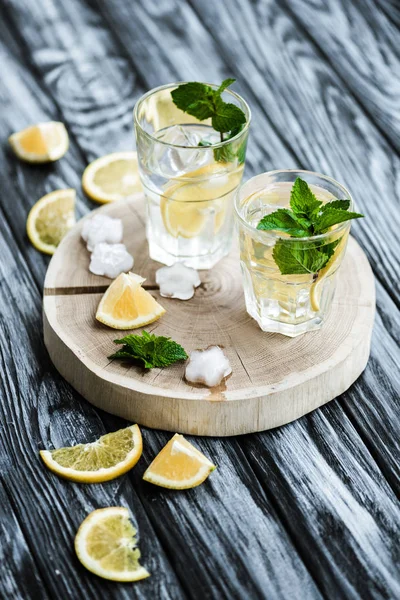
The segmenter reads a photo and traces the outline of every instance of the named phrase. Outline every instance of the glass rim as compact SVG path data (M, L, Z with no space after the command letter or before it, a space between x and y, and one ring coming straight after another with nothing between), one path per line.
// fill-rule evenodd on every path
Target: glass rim
M308 174L320 178L333 184L342 190L345 198L350 200L350 210L354 205L353 199L348 189L333 178L329 176L317 172L301 169L275 169L277 170L268 171L254 176L245 182L241 183L236 191L234 201L235 217L250 231L262 236L268 237L276 240L281 239L289 243L316 241L323 240L332 235L346 230L351 224L351 220L340 223L335 230L329 230L325 233L303 237L283 237L280 232L276 232L273 230L260 230L248 223L240 213L240 194L243 188L248 184L263 175L273 175L279 173L299 173Z
M193 149L193 146L185 145L172 144L159 139L144 129L139 122L138 117L138 110L142 103L149 97L155 93L170 88L175 88L182 84L189 83L188 81L180 81L159 86L148 91L139 98L136 103L133 110L133 115L134 123L146 137L155 142L160 143L173 148L188 149ZM226 146L229 143L231 143L238 139L248 130L251 120L251 111L249 106L242 96L231 90L227 89L224 92L233 96L243 104L245 108L246 122L241 130L233 137L218 143L207 146L195 146L200 150L207 150L219 148ZM207 85L213 88L218 88L218 85L204 82L204 85Z

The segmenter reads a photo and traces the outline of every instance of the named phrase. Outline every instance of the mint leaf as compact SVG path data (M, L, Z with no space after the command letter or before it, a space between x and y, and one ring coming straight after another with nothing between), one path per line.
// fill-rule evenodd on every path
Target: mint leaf
M340 241L341 241L342 237L341 237L319 248L319 250L324 252L328 256L329 260L333 255L336 248Z
M310 218L313 214L322 204L322 202L318 200L307 183L307 182L298 177L297 177L292 187L290 199L290 204L291 208L296 215L302 215Z
M332 203L328 203L323 211L317 218L313 224L315 234L323 233L331 227L336 224L349 220L363 217L363 215L361 214L337 208L333 208L329 205Z
M246 122L246 118L245 115L241 109L235 105L230 103L226 103L218 96L215 102L215 111L212 117L212 125L215 130L219 132L227 132L238 127Z
M217 91L218 94L221 95L225 89L232 85L236 80L237 79L231 78L227 78L222 82Z
M350 200L346 199L338 199L340 200L335 200L325 204L321 206L321 212L323 212L328 208L336 208L344 210L348 210L350 206Z
M171 92L172 100L179 109L193 116L201 121L210 118L212 119L212 125L215 130L221 133L226 133L236 129L246 122L246 117L243 111L237 106L223 101L221 95L225 89L234 83L235 79L229 78L224 80L217 90L216 90L205 84L198 82L189 82L181 85Z
M329 259L329 255L315 248L304 248L304 244L292 242L288 242L283 240L278 240L273 249L273 257L282 275L295 274L313 274L317 272L326 265Z
M307 237L310 233L307 227L304 227L304 220L298 218L289 209L279 209L274 212L263 217L257 225L257 229L266 231L273 230L284 232L294 237Z
M129 359L141 363L145 368L164 367L168 366L180 360L186 360L188 357L183 347L168 337L157 336L142 330L142 335L128 335L123 338L113 341L117 344L123 344L123 347L108 358L113 359Z
M193 112L190 112L190 107L200 101L209 102L213 99L214 90L205 84L197 82L189 82L181 85L171 92L172 99L174 103L180 110L196 116Z

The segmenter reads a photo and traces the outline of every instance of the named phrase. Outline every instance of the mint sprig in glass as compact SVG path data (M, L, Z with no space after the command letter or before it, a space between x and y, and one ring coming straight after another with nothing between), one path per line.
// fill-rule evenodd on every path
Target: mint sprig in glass
M236 200L236 214L239 225L242 267L247 310L256 319L263 330L280 332L291 337L320 327L328 314L335 291L337 273L343 259L352 220L364 217L360 213L354 212L351 195L344 187L331 178L317 173L290 170L286 171L274 171L254 177L239 189Z

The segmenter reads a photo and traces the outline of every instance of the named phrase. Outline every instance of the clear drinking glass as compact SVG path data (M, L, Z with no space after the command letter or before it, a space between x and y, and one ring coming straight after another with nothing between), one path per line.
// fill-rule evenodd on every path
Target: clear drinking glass
M320 328L330 309L335 292L337 273L345 253L350 227L350 220L335 226L326 233L305 238L292 238L281 232L256 230L258 223L266 215L280 208L289 208L290 192L295 179L299 177L307 182L319 200L326 202L336 199L350 199L350 211L354 203L348 190L331 178L317 173L299 170L276 170L256 176L239 187L235 200L235 212L239 229L241 265L247 311L258 323L263 331L276 332L292 337ZM335 243L335 249L327 265L317 273L282 275L273 257L273 249L278 242L285 245L289 248L309 252L329 250L328 244Z
M223 91L222 100L240 106L246 116L246 123L240 131L230 139L221 142L220 134L213 129L210 120L200 121L178 109L172 101L171 93L180 83L174 83L151 90L138 101L134 110L134 121L140 174L147 202L147 234L150 258L168 265L180 261L189 266L200 269L209 269L228 253L231 245L233 225L233 196L242 178L250 118L250 111L245 101L231 90ZM209 84L214 89L219 87Z

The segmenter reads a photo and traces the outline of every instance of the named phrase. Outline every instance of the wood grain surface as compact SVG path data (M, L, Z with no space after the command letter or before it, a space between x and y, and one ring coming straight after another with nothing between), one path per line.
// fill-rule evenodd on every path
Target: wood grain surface
M235 244L230 254L210 271L201 272L201 285L189 303L162 298L155 283L155 271L161 265L149 259L144 222L146 208L143 194L138 194L134 199L105 206L95 212L122 219L125 245L135 260L134 271L146 279L144 285L167 311L162 319L145 328L155 334L170 337L182 345L189 355L193 350L214 345L222 347L232 366L232 374L223 385L213 389L190 385L185 379L185 364L179 362L169 369L153 369L146 372L140 367L109 359L117 332L95 321L96 310L110 280L89 273L89 254L81 237L84 219L70 231L53 256L46 275L43 300L44 340L51 359L62 376L92 404L108 412L149 427L198 435L227 436L265 430L288 423L319 407L347 390L365 368L368 359L375 308L374 278L364 253L351 236L338 277L337 289L330 314L321 330L294 338L263 333L245 309L238 250Z
M228 1L125 0L47 0L37 3L26 0L0 0L0 137L0 250L1 412L0 445L1 554L0 597L15 600L100 598L289 599L295 598L394 599L399 597L399 400L400 396L398 210L399 183L398 48L399 7L394 0L334 0L306 2L287 0ZM357 383L337 400L294 423L272 431L231 439L196 439L195 443L219 466L204 486L178 495L141 482L143 470L169 437L167 433L144 430L145 452L137 468L120 480L90 487L63 482L43 469L38 457L38 449L96 439L100 434L124 426L124 422L93 408L61 378L51 364L42 340L41 297L48 260L29 245L25 232L26 212L41 195L59 187L75 187L78 192L78 217L95 207L81 193L80 178L86 163L101 154L134 146L130 112L136 99L150 87L171 81L188 79L218 82L226 76L237 76L236 88L251 104L253 119L246 169L247 176L273 168L298 167L327 172L349 187L367 218L353 227L354 234L367 254L377 280L377 310L369 365ZM77 527L91 509L112 504L127 505L139 529L143 561L153 577L137 585L120 585L99 580L79 566L71 545ZM63 159L54 165L37 167L19 163L7 148L7 136L30 123L50 119L64 120L71 136L70 149Z

